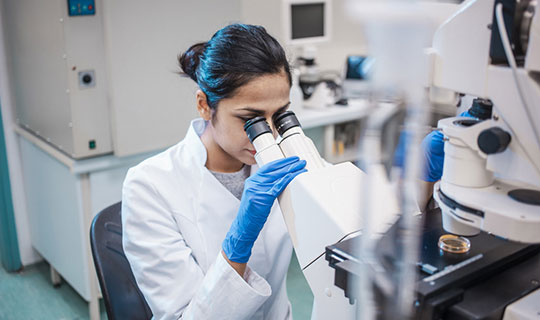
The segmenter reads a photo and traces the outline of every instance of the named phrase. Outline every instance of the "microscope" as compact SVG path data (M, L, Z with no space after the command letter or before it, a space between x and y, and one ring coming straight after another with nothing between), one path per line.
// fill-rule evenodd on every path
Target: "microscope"
M529 319L540 314L540 175L540 14L535 13L539 8L536 0L468 0L463 2L452 16L438 28L426 56L430 67L429 86L479 97L478 103L491 107L491 115L472 118L456 117L439 120L438 126L445 138L445 160L442 180L434 185L434 198L440 208L426 214L414 289L394 287L380 275L397 273L405 262L396 260L395 239L405 231L396 226L401 214L399 200L389 195L396 194L385 175L369 171L369 176L350 163L331 165L322 160L310 139L303 134L300 124L291 111L277 115L272 119L282 140L276 141L264 118L255 118L246 123L245 129L257 151L256 160L259 166L279 158L296 155L307 161L307 172L294 179L278 200L301 267L314 295L314 319L355 319L358 314L358 302L363 302L353 284L360 282L362 266L368 264L353 247L356 240L362 237L363 222L361 212L370 212L373 233L383 234L376 249L378 272L366 288L375 291L374 302L378 306L373 318L394 319L400 314L388 312L392 307L388 296L410 289L405 295L415 296L409 311L403 318L412 319ZM470 250L464 253L443 252L436 240L445 233L469 238ZM361 202L360 195L370 192L369 208Z
M455 234L469 236L477 234L482 230L510 240L528 243L540 243L540 14L533 14L540 9L535 1L467 1L453 17L439 28L434 39L434 67L433 86L488 99L493 105L492 117L486 120L455 117L440 120L438 125L445 137L445 159L442 179L434 187L434 197L442 211L444 229ZM465 28L476 31L466 37L457 37Z
M343 296L341 289L334 285L333 269L329 268L324 256L326 246L339 242L358 234L363 225L360 214L362 207L360 195L367 192L365 188L366 174L350 162L346 162L335 165L329 164L322 159L311 139L305 135L298 120L292 110L275 115L272 119L281 139L277 142L265 118L257 117L246 122L244 129L256 150L255 159L259 166L284 157L297 156L306 161L307 172L296 177L278 198L279 204L301 268L314 296L314 305L312 319L355 319L355 305ZM374 207L369 209L378 213L374 219L379 231L383 232L392 225L398 211L396 203L388 199L387 194L392 194L391 186L383 178L376 182L376 192L372 192Z
M390 291L373 281L373 289L377 296L376 318L393 319L397 317L411 319L534 319L540 314L540 53L540 15L537 1L493 0L469 0L461 3L455 13L435 31L432 48L425 52L431 73L428 86L478 97L476 103L484 106L484 110L491 109L489 116L455 117L439 120L438 127L444 135L445 160L442 179L434 187L434 198L439 207L424 215L414 292L405 293L415 297L408 313L402 316L391 312L390 295L408 289L392 287ZM360 276L350 265L364 264L348 242L344 241L327 247L327 258L331 267L335 269L335 282L351 300L357 298L359 294L346 285L357 282ZM384 275L399 272L405 262L396 260L395 240L402 231L393 225L377 245L377 256ZM442 242L443 236L454 241L458 238L463 240L463 247L453 246L454 252Z

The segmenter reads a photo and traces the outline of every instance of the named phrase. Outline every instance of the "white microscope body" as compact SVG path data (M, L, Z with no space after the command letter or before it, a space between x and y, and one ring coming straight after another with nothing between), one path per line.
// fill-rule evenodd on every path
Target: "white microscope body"
M301 267L314 296L314 306L312 319L354 319L356 309L344 296L342 290L334 285L334 270L329 267L324 255L326 246L333 244L346 238L350 235L358 233L362 228L361 214L363 209L361 201L366 175L350 162L333 165L323 161L313 143L303 132L293 112L288 111L273 118L276 127L282 139L278 144L264 118L260 117L255 118L246 123L245 129L257 152L255 158L259 166L284 157L297 156L307 161L307 172L298 176L292 181L279 198L279 203ZM370 212L378 212L372 218L375 232L383 232L390 227L398 211L397 203L388 196L394 193L387 182L382 179L375 183L374 189L381 192L370 192L373 196L370 202L374 207L369 208Z
M502 18L502 8L495 8L495 1L481 0L470 0L463 3L454 15L439 28L434 37L432 56L433 60L432 86L489 99L493 104L493 113L491 119L480 121L459 117L443 119L437 124L445 136L445 159L442 179L434 187L434 196L443 213L443 227L450 232L462 235L474 235L482 230L511 240L528 243L540 243L540 19L539 8L535 1L521 1L517 6L529 6L523 13L520 23L522 45L526 51L524 63L513 69L505 64L494 65L490 52L494 41L498 41L495 31L499 32L494 13L500 10L499 14ZM505 51L512 67L514 57L508 57L509 43Z
M440 120L439 125L446 137L444 173L441 181L435 185L434 195L442 210L444 228L456 234L473 235L482 230L513 240L532 243L540 242L540 205L535 204L540 194L540 56L540 14L531 15L525 62L515 72L524 93L520 94L511 68L492 64L490 60L490 46L493 23L494 0L470 0L464 2L456 13L440 27L435 35L431 55L433 64L431 86L490 99L494 105L492 118L481 122L459 117ZM351 305L334 283L334 270L327 265L324 257L325 247L342 240L362 229L361 212L369 211L374 233L383 233L398 217L399 206L391 186L382 174L371 184L367 191L366 174L349 162L333 165L323 161L309 138L304 135L293 113L286 112L272 119L283 140L277 143L264 118L255 118L246 123L245 129L257 152L255 159L260 166L280 158L296 155L307 161L307 172L296 177L280 196L279 203L301 267L314 295L314 319L355 319L356 305ZM361 195L371 193L368 209L361 201ZM526 1L534 9L537 3Z

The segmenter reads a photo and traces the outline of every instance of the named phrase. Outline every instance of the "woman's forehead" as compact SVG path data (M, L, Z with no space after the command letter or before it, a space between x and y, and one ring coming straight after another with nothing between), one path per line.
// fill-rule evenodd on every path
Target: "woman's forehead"
M277 74L270 74L257 77L253 79L246 84L238 88L236 92L235 96L253 96L253 94L258 94L262 96L274 94L276 90L277 91L289 90L289 86L288 79L284 73Z
M254 79L245 85L237 89L234 95L231 97L222 101L229 105L235 110L240 110L248 108L255 109L265 108L263 109L274 108L279 109L289 101L289 92L290 88L287 78L284 74L277 74L275 75L265 75Z

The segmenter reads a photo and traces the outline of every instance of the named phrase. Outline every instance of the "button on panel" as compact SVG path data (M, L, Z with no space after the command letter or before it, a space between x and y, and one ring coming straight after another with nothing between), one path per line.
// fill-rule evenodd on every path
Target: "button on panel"
M95 87L95 72L92 70L86 70L84 71L80 71L78 74L79 84L79 88L82 89Z
M95 0L68 0L68 16L72 16L95 15Z

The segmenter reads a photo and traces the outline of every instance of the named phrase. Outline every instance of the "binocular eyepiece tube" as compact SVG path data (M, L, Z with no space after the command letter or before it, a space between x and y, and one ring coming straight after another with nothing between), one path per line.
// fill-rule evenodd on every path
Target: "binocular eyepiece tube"
M255 159L260 168L265 164L275 160L280 159L285 157L276 142L273 135L272 131L269 126L264 117L259 116L247 121L244 125L244 129L249 139L256 149Z
M296 156L307 161L306 169L311 170L324 167L325 164L312 141L305 135L295 114L291 111L287 111L282 113L274 115L272 119L277 130L282 139L278 145L275 140L271 130L268 124L263 117L257 117L250 120L244 125L244 129L257 152L255 158L259 166L274 160L285 157Z

